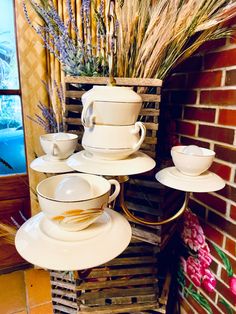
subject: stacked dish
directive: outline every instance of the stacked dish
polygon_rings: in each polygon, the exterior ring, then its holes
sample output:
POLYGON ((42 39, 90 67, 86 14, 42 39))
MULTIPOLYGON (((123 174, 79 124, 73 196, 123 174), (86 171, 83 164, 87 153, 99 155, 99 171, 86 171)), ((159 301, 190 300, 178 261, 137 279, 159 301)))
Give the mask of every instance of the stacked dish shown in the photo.
POLYGON ((131 89, 126 87, 102 86, 94 86, 92 89, 85 93, 82 97, 83 108, 81 116, 82 123, 84 127, 84 132, 82 140, 82 145, 85 150, 91 152, 97 159, 114 160, 118 160, 127 158, 130 155, 139 150, 145 138, 146 132, 146 128, 142 122, 137 122, 138 116, 140 112, 142 104, 142 98, 131 89))

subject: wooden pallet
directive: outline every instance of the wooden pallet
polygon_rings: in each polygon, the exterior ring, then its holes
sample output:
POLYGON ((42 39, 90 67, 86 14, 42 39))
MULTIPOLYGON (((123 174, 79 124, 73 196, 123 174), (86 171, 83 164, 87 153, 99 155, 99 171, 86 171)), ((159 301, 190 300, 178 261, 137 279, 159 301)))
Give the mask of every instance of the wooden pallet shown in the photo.
MULTIPOLYGON (((145 124, 147 131, 146 137, 141 149, 145 153, 154 158, 156 157, 157 134, 158 126, 158 122, 160 97, 160 88, 162 84, 162 80, 156 79, 123 78, 122 78, 115 78, 117 86, 124 86, 131 87, 142 97, 143 103, 142 109, 140 113, 139 120, 145 124)), ((95 85, 107 85, 108 81, 108 77, 75 77, 67 76, 65 79, 65 90, 66 108, 64 121, 67 132, 71 132, 76 133, 79 137, 79 141, 77 150, 82 150, 81 143, 83 132, 83 128, 81 124, 81 113, 82 109, 81 96, 95 85)))
POLYGON ((159 290, 157 272, 158 274, 158 261, 159 257, 156 251, 156 246, 135 240, 133 240, 126 250, 119 256, 111 261, 101 266, 80 272, 71 272, 72 277, 67 273, 56 271, 51 271, 52 300, 54 313, 77 313, 86 314, 92 312, 98 314, 125 313, 140 313, 144 311, 147 313, 163 313, 163 303, 159 302, 159 290))

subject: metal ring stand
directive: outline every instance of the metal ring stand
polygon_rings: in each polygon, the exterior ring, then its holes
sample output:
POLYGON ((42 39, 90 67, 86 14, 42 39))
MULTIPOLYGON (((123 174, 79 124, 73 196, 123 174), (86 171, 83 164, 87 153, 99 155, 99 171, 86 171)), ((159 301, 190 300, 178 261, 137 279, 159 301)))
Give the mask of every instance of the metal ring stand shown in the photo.
POLYGON ((178 211, 177 213, 170 217, 161 221, 151 221, 147 220, 137 217, 131 213, 126 204, 124 198, 124 183, 128 181, 128 176, 119 176, 116 178, 120 184, 121 188, 119 196, 120 204, 120 206, 127 216, 128 217, 132 219, 133 221, 141 223, 147 225, 158 226, 166 224, 173 221, 178 218, 183 214, 187 207, 189 198, 189 192, 185 192, 185 197, 184 202, 182 206, 178 211))

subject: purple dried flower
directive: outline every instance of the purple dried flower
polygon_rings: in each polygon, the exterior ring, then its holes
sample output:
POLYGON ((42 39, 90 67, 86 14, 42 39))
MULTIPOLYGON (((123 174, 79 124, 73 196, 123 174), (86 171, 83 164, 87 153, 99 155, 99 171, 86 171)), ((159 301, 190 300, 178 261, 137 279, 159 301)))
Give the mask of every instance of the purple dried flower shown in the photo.
POLYGON ((78 33, 78 28, 76 24, 75 17, 74 19, 74 15, 71 5, 71 0, 66 0, 66 4, 69 16, 69 20, 71 23, 73 28, 76 33, 77 35, 78 33))

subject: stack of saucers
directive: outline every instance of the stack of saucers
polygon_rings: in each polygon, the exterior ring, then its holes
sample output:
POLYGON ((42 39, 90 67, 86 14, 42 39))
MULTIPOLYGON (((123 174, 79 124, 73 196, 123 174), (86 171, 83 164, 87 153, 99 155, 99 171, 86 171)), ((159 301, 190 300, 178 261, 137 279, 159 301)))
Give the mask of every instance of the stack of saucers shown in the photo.
POLYGON ((94 158, 109 160, 118 160, 127 158, 130 155, 139 150, 145 138, 146 133, 146 129, 143 123, 137 120, 142 106, 142 98, 130 88, 113 86, 94 86, 91 90, 85 93, 82 97, 83 108, 81 118, 84 128, 84 132, 82 140, 82 145, 85 150, 93 154, 94 158))

